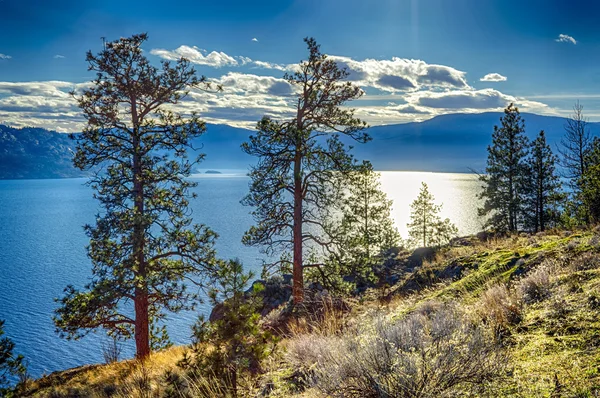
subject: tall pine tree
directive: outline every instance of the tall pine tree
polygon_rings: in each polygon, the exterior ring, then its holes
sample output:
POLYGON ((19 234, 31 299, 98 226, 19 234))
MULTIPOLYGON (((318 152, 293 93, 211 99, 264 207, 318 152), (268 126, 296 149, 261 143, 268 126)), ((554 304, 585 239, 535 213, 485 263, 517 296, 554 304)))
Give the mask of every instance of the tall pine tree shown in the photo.
POLYGON ((586 157, 592 146, 593 138, 589 130, 588 123, 583 112, 583 106, 577 101, 573 108, 573 113, 566 121, 564 128, 565 132, 558 148, 562 170, 561 175, 566 178, 570 189, 570 199, 565 209, 572 217, 576 222, 585 224, 590 221, 590 216, 583 193, 583 177, 587 171, 587 162, 586 157))
POLYGON ((488 155, 486 173, 479 178, 484 184, 480 197, 484 202, 483 207, 479 209, 479 215, 488 217, 487 226, 499 231, 515 232, 523 226, 524 216, 524 196, 527 172, 526 160, 529 144, 525 132, 525 126, 518 109, 511 103, 504 111, 504 116, 500 119, 501 127, 495 126, 492 136, 492 145, 488 146, 488 155))
POLYGON ((585 207, 591 223, 600 223, 600 138, 595 137, 587 152, 585 157, 586 169, 580 180, 582 203, 585 207))
MULTIPOLYGON (((108 43, 97 56, 88 51, 87 61, 97 77, 76 99, 87 121, 87 125, 81 135, 76 136, 77 146, 74 161, 75 167, 95 172, 89 181, 102 208, 94 225, 84 226, 89 239, 88 255, 92 263, 92 278, 83 291, 68 286, 56 312, 55 323, 59 331, 68 338, 78 338, 95 329, 105 328, 110 335, 120 338, 135 338, 137 358, 146 358, 151 350, 151 327, 165 316, 165 311, 175 312, 190 307, 193 296, 185 288, 184 279, 192 273, 198 282, 206 270, 210 270, 214 261, 213 242, 216 235, 205 226, 192 224, 188 206, 189 188, 196 184, 187 179, 200 157, 189 161, 186 150, 192 149, 191 140, 205 133, 205 124, 194 114, 188 120, 169 110, 168 105, 177 104, 191 87, 204 88, 204 78, 198 79, 188 61, 182 58, 175 63, 163 62, 161 69, 151 65, 141 48, 148 35, 142 34, 108 43)), ((154 331, 154 335, 162 334, 163 329, 154 331)))
POLYGON ((308 267, 320 267, 319 263, 305 261, 305 254, 310 252, 311 247, 327 247, 334 244, 330 236, 324 236, 324 222, 328 209, 332 208, 337 194, 331 190, 331 182, 336 172, 347 172, 351 170, 353 162, 347 148, 340 139, 340 135, 358 142, 365 142, 370 139, 365 130, 366 124, 354 116, 354 111, 344 106, 348 101, 358 98, 364 93, 359 87, 345 80, 348 76, 348 71, 322 53, 314 38, 306 38, 309 54, 308 60, 301 62, 296 72, 283 76, 298 92, 295 115, 291 120, 279 121, 266 117, 257 124, 257 133, 241 146, 245 152, 258 158, 258 164, 252 168, 249 174, 251 178, 250 192, 241 203, 255 207, 252 213, 257 224, 248 231, 243 239, 245 244, 262 246, 268 254, 282 254, 276 265, 293 269, 293 296, 295 304, 302 302, 304 297, 304 269, 308 267))
POLYGON ((559 214, 557 206, 562 197, 559 191, 560 187, 560 183, 559 178, 556 174, 555 164, 558 160, 547 143, 543 129, 532 143, 531 148, 531 154, 528 160, 528 184, 526 184, 526 211, 527 215, 526 222, 526 227, 534 232, 543 231, 549 226, 558 221, 559 214))

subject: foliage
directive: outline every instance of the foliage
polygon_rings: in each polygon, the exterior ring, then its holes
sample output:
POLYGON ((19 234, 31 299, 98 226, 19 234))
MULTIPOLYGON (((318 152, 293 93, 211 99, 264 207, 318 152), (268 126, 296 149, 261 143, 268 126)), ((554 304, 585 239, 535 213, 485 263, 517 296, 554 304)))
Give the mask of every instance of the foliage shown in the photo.
POLYGON ((355 117, 353 110, 344 107, 345 103, 361 96, 364 92, 351 82, 343 81, 349 73, 321 52, 315 40, 307 37, 306 42, 309 52, 308 60, 301 62, 294 73, 283 76, 297 94, 296 113, 292 120, 278 121, 265 116, 257 125, 257 133, 241 146, 245 152, 258 158, 258 162, 250 171, 251 182, 249 194, 241 202, 255 208, 252 213, 257 224, 245 233, 244 244, 262 246, 266 253, 280 255, 279 261, 269 265, 293 270, 293 295, 296 304, 304 299, 303 271, 306 266, 318 266, 318 263, 306 264, 304 257, 308 253, 311 260, 318 256, 315 251, 326 252, 333 243, 332 238, 324 233, 323 221, 339 196, 330 184, 335 172, 349 172, 353 163, 347 147, 340 139, 340 135, 359 142, 366 142, 369 138, 365 130, 366 124, 355 117))
POLYGON ((341 195, 334 217, 327 225, 329 235, 337 237, 337 243, 334 251, 326 260, 324 265, 316 272, 309 270, 307 276, 308 280, 319 280, 329 289, 343 289, 345 279, 351 282, 348 287, 352 288, 374 281, 373 267, 384 262, 383 253, 389 249, 400 245, 401 239, 391 217, 391 210, 392 202, 381 189, 378 173, 374 171, 370 162, 365 161, 350 172, 338 175, 336 183, 339 184, 341 195))
POLYGON ((523 224, 523 209, 527 170, 526 160, 529 144, 525 132, 524 122, 520 115, 518 108, 511 103, 504 111, 504 116, 500 119, 502 127, 494 126, 492 137, 492 145, 488 146, 488 154, 486 174, 479 176, 484 186, 479 198, 485 200, 483 207, 479 209, 479 216, 488 216, 487 225, 498 231, 516 232, 523 224))
POLYGON ((443 206, 434 204, 434 197, 429 191, 427 184, 423 182, 421 188, 419 195, 411 205, 411 223, 407 224, 409 232, 409 240, 413 246, 420 246, 424 247, 433 246, 439 246, 448 242, 451 238, 456 236, 458 231, 455 225, 451 223, 448 218, 442 220, 438 214, 443 206))
POLYGON ((248 283, 253 277, 252 272, 244 273, 242 265, 238 260, 220 261, 215 280, 217 285, 209 291, 210 302, 218 309, 218 319, 208 322, 201 317, 198 323, 194 327, 194 333, 193 354, 182 361, 182 366, 195 376, 216 379, 224 391, 230 391, 233 396, 237 396, 237 382, 241 375, 248 372, 254 375, 259 372, 261 362, 269 353, 270 343, 274 342, 270 333, 261 329, 259 323, 261 315, 257 312, 261 305, 261 299, 258 295, 263 288, 262 284, 254 284, 252 292, 247 297, 244 291, 248 283))
POLYGON ((384 317, 375 317, 355 331, 336 336, 302 336, 290 342, 288 350, 287 359, 293 368, 304 373, 308 383, 329 396, 344 397, 418 397, 459 396, 458 392, 478 386, 482 386, 502 376, 505 365, 505 357, 500 347, 488 336, 483 328, 473 325, 455 308, 443 305, 437 308, 418 310, 401 319, 388 319, 384 317))
POLYGON ((592 223, 596 223, 600 222, 600 138, 595 137, 585 157, 586 163, 586 170, 580 179, 581 193, 582 200, 587 212, 589 219, 592 223))
POLYGON ((544 131, 541 131, 537 138, 532 142, 531 149, 531 155, 527 161, 528 171, 527 176, 528 182, 525 186, 525 212, 526 214, 525 225, 528 229, 535 232, 544 231, 547 227, 551 227, 556 225, 560 215, 558 208, 559 204, 564 198, 560 191, 560 182, 559 178, 556 174, 555 167, 557 160, 550 147, 547 143, 544 131))
POLYGON ((2 337, 4 334, 4 321, 0 319, 0 396, 9 396, 15 391, 11 386, 11 378, 25 374, 26 370, 22 355, 16 355, 14 352, 14 347, 15 345, 13 341, 7 337, 2 337))
MULTIPOLYGON (((206 87, 204 78, 198 79, 188 61, 181 59, 173 65, 164 61, 161 68, 151 66, 141 47, 148 35, 142 34, 108 43, 98 55, 87 54, 89 69, 96 72, 96 79, 80 96, 74 95, 88 123, 82 134, 76 137, 77 149, 74 159, 75 166, 83 170, 93 169, 95 173, 89 182, 103 209, 96 217, 96 224, 84 226, 89 239, 88 254, 93 264, 92 279, 82 291, 68 285, 56 313, 55 323, 60 333, 68 338, 78 338, 97 328, 105 328, 110 335, 123 339, 135 336, 137 357, 144 358, 150 354, 151 334, 157 337, 155 326, 166 316, 164 310, 175 312, 193 307, 193 294, 187 292, 183 279, 192 274, 195 282, 202 283, 204 275, 214 264, 213 244, 216 234, 203 225, 193 225, 188 207, 189 189, 195 184, 186 179, 202 156, 188 161, 187 150, 192 149, 191 140, 203 134, 206 126, 194 114, 187 120, 169 110, 168 105, 176 104, 187 94, 187 89, 206 87)), ((159 327, 160 340, 165 338, 159 327)))

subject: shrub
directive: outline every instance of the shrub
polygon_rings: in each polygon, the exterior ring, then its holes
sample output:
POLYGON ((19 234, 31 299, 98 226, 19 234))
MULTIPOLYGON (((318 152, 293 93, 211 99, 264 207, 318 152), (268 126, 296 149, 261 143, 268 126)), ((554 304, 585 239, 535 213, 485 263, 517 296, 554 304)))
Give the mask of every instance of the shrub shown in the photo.
POLYGON ((480 299, 476 307, 476 313, 493 331, 495 336, 499 338, 506 334, 511 326, 519 323, 522 318, 522 307, 521 302, 514 293, 509 290, 504 284, 499 284, 491 287, 481 295, 480 299))
POLYGON ((542 300, 548 296, 550 292, 550 268, 545 262, 531 271, 516 283, 516 288, 523 301, 528 304, 542 300))
POLYGON ((272 350, 271 345, 274 341, 270 333, 263 330, 259 324, 260 316, 257 311, 260 305, 258 294, 263 287, 261 284, 254 284, 252 293, 247 297, 244 291, 249 281, 254 276, 250 273, 244 273, 242 264, 238 260, 220 261, 214 277, 215 285, 208 294, 213 305, 223 305, 220 318, 212 321, 205 321, 202 316, 193 328, 192 355, 186 355, 179 365, 188 371, 188 375, 195 386, 198 394, 203 391, 207 397, 217 388, 233 396, 238 395, 238 380, 248 372, 255 376, 260 370, 260 363, 272 350))
POLYGON ((453 393, 459 393, 474 386, 482 386, 501 375, 505 362, 502 349, 486 335, 485 330, 469 322, 462 313, 449 305, 438 308, 430 307, 425 311, 417 311, 400 320, 390 320, 378 315, 373 322, 365 322, 363 326, 339 336, 300 336, 290 342, 286 356, 288 362, 298 370, 304 372, 306 382, 329 396, 358 397, 420 397, 443 396, 453 393))
POLYGON ((570 266, 573 271, 580 271, 600 268, 600 257, 598 253, 590 252, 585 252, 578 256, 577 256, 570 261, 570 266))

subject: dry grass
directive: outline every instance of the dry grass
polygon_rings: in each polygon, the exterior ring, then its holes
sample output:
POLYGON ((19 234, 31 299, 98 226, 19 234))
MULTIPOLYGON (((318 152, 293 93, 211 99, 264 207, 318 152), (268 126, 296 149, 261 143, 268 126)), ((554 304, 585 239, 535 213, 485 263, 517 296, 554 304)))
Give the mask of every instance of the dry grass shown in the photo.
POLYGON ((183 357, 184 347, 173 347, 173 348, 152 354, 149 360, 144 365, 134 360, 123 361, 107 365, 94 365, 77 368, 62 372, 57 372, 28 383, 26 392, 22 396, 35 397, 51 397, 55 398, 80 396, 85 397, 97 397, 118 396, 125 393, 132 397, 145 397, 154 395, 147 395, 145 385, 148 385, 150 394, 161 388, 159 381, 166 371, 175 368, 177 362, 183 357))
POLYGON ((479 302, 475 306, 475 314, 493 330, 495 336, 500 338, 509 333, 512 326, 518 324, 522 318, 522 304, 515 292, 508 289, 505 284, 498 284, 491 287, 481 295, 479 302))

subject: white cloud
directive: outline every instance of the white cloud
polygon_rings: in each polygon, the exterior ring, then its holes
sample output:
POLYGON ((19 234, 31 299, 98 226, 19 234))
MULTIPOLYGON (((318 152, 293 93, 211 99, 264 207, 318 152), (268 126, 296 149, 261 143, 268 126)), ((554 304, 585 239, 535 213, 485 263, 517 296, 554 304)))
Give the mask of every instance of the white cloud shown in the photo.
POLYGON ((349 73, 349 79, 364 87, 372 87, 387 92, 394 92, 413 91, 424 87, 449 88, 470 88, 465 77, 467 73, 448 66, 432 64, 428 64, 421 60, 407 59, 394 57, 390 60, 383 60, 367 59, 359 61, 346 57, 336 56, 329 57, 336 61, 338 65, 347 69, 349 73))
POLYGON ((557 39, 555 39, 556 42, 560 42, 571 43, 575 45, 577 44, 577 41, 571 36, 564 34, 560 34, 557 39))
POLYGON ((0 60, 7 60, 12 58, 12 56, 0 53, 0 60))
POLYGON ((204 51, 195 46, 193 47, 183 45, 172 51, 161 49, 153 49, 149 52, 152 54, 168 60, 177 60, 183 57, 196 64, 210 66, 218 68, 226 66, 238 66, 239 62, 233 57, 221 52, 213 51, 205 55, 206 51, 204 51))
POLYGON ((544 103, 528 100, 524 98, 512 96, 493 89, 484 89, 480 90, 455 90, 444 92, 425 91, 412 94, 407 101, 412 104, 427 108, 437 114, 456 112, 489 111, 500 111, 506 107, 509 103, 513 103, 521 108, 521 110, 535 113, 550 114, 555 114, 557 112, 544 103))
POLYGON ((52 57, 55 59, 64 59, 65 57, 65 56, 58 54, 57 54, 52 57))
POLYGON ((489 82, 502 82, 507 80, 507 77, 497 73, 489 73, 480 79, 480 81, 489 82))
POLYGON ((256 42, 258 42, 258 39, 256 38, 252 38, 251 41, 256 42))

